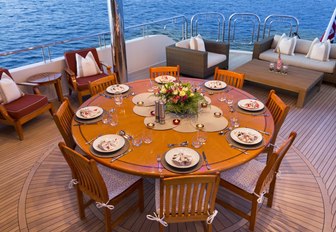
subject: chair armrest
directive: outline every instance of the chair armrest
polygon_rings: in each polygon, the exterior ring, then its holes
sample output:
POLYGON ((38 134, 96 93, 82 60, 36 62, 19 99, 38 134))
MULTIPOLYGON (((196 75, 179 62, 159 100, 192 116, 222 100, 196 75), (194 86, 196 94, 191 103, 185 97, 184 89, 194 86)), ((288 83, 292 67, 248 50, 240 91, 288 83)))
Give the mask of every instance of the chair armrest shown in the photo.
POLYGON ((272 43, 273 41, 273 37, 269 37, 267 38, 262 40, 254 43, 253 54, 252 58, 255 59, 259 59, 259 55, 263 52, 269 49, 271 49, 272 43))
POLYGON ((11 122, 12 122, 13 124, 14 120, 8 113, 6 109, 3 104, 4 103, 0 103, 0 114, 6 121, 11 122))
POLYGON ((215 53, 222 54, 226 55, 228 58, 229 54, 229 44, 228 44, 224 42, 219 42, 207 40, 204 40, 205 46, 206 51, 215 53))
POLYGON ((68 83, 73 87, 76 92, 77 89, 77 83, 75 74, 72 70, 67 67, 64 69, 67 79, 68 79, 68 83))
POLYGON ((112 67, 101 61, 100 60, 100 64, 104 67, 106 68, 108 75, 112 75, 111 69, 112 67))

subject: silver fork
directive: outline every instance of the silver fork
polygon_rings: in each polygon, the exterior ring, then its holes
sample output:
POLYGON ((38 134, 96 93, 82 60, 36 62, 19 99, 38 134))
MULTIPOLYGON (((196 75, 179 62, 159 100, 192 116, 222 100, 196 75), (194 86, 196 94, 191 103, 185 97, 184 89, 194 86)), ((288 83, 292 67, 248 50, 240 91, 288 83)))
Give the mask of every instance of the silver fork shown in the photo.
POLYGON ((234 145, 230 143, 229 144, 230 147, 235 149, 241 151, 242 153, 247 155, 249 153, 247 151, 238 147, 237 147, 234 145))
POLYGON ((179 144, 169 144, 167 145, 170 149, 171 148, 175 146, 188 146, 188 141, 185 141, 179 144))
POLYGON ((157 162, 158 170, 161 174, 162 171, 161 164, 161 157, 159 154, 157 157, 157 162))
POLYGON ((98 135, 85 143, 86 144, 90 144, 96 139, 102 135, 103 134, 100 134, 98 135))

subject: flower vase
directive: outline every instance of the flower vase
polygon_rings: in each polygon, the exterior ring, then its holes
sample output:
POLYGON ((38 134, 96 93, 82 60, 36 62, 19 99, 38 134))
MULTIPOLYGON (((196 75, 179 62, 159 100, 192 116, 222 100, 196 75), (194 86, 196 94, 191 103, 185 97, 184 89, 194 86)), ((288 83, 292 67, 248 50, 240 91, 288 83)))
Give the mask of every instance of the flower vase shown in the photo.
POLYGON ((283 62, 282 61, 280 51, 278 54, 278 58, 277 62, 276 67, 277 72, 280 72, 282 68, 283 62))

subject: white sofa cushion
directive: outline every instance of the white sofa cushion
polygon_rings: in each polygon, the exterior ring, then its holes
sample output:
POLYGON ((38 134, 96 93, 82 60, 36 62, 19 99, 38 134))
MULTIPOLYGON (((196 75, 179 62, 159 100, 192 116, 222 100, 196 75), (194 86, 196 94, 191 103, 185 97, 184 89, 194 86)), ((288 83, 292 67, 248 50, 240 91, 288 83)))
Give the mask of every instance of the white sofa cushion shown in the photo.
POLYGON ((320 42, 318 38, 315 38, 311 44, 308 52, 306 56, 308 58, 317 60, 322 61, 329 61, 329 56, 331 48, 330 40, 328 40, 324 42, 320 42))
MULTIPOLYGON (((304 54, 297 53, 295 56, 286 55, 282 55, 281 57, 284 64, 291 66, 293 66, 314 70, 329 73, 333 73, 335 65, 336 65, 336 59, 331 59, 328 61, 324 61, 324 62, 316 60, 306 58, 304 54)), ((278 57, 277 53, 274 53, 272 49, 270 49, 260 54, 259 59, 271 62, 276 62, 278 57)), ((289 68, 289 73, 290 71, 290 67, 289 68)))
POLYGON ((97 63, 96 62, 94 57, 91 51, 89 52, 88 52, 85 58, 78 54, 77 53, 75 54, 76 58, 77 76, 78 77, 82 77, 95 75, 101 73, 102 73, 97 63))
POLYGON ((2 102, 5 104, 9 103, 16 100, 22 96, 23 95, 21 91, 17 85, 7 74, 3 72, 0 81, 0 102, 2 102))
POLYGON ((295 55, 294 53, 295 45, 296 47, 297 38, 296 36, 291 38, 283 34, 279 40, 275 49, 276 52, 280 51, 281 54, 291 55, 295 55))
POLYGON ((176 43, 175 46, 178 47, 183 48, 190 49, 190 44, 189 46, 190 40, 191 39, 185 39, 187 40, 183 40, 176 43))
POLYGON ((207 68, 213 67, 214 66, 226 60, 227 59, 226 55, 216 53, 208 52, 208 59, 207 68))
POLYGON ((281 37, 280 35, 274 35, 273 41, 271 47, 273 49, 275 49, 279 40, 281 37))
POLYGON ((203 38, 202 39, 201 35, 197 35, 195 38, 197 42, 197 50, 199 51, 203 51, 203 52, 207 51, 205 49, 205 44, 203 38))

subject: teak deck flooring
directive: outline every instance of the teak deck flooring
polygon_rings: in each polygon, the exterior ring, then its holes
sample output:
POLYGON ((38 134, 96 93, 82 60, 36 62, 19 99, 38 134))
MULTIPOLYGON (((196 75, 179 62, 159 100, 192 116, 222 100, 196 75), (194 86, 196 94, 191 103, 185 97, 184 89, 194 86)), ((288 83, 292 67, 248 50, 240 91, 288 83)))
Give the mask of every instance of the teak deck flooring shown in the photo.
MULTIPOLYGON (((0 171, 0 231, 104 231, 103 215, 101 210, 92 205, 86 210, 86 219, 81 221, 78 214, 76 198, 74 189, 68 189, 67 185, 71 177, 70 171, 56 145, 62 139, 50 115, 46 113, 24 125, 25 141, 19 141, 13 128, 0 125, 0 171)), ((293 130, 298 131, 298 136, 292 147, 282 163, 280 176, 277 183, 273 208, 267 208, 265 202, 261 206, 257 219, 256 231, 333 231, 336 227, 336 142, 336 90, 335 86, 323 84, 320 92, 301 109, 295 107, 296 96, 285 93, 279 93, 286 103, 290 105, 291 109, 280 133, 277 145, 293 130)), ((146 220, 146 214, 152 213, 154 209, 154 183, 152 179, 145 179, 145 212, 141 214, 138 209, 114 230, 119 232, 134 231, 158 231, 158 223, 146 220)), ((249 231, 246 221, 217 205, 219 212, 214 221, 214 231, 249 231)), ((203 231, 202 223, 183 223, 170 225, 166 231, 203 231)), ((269 89, 246 83, 244 89, 264 101, 267 96, 269 89)), ((244 210, 248 210, 245 202, 221 189, 218 196, 236 202, 244 210)), ((235 59, 232 54, 230 68, 247 61, 240 56, 235 59)), ((131 79, 146 78, 149 70, 142 70, 131 76, 131 79)), ((123 208, 134 201, 136 197, 131 197, 114 210, 112 214, 118 214, 118 208, 123 208)), ((264 160, 264 155, 258 159, 264 160)))

